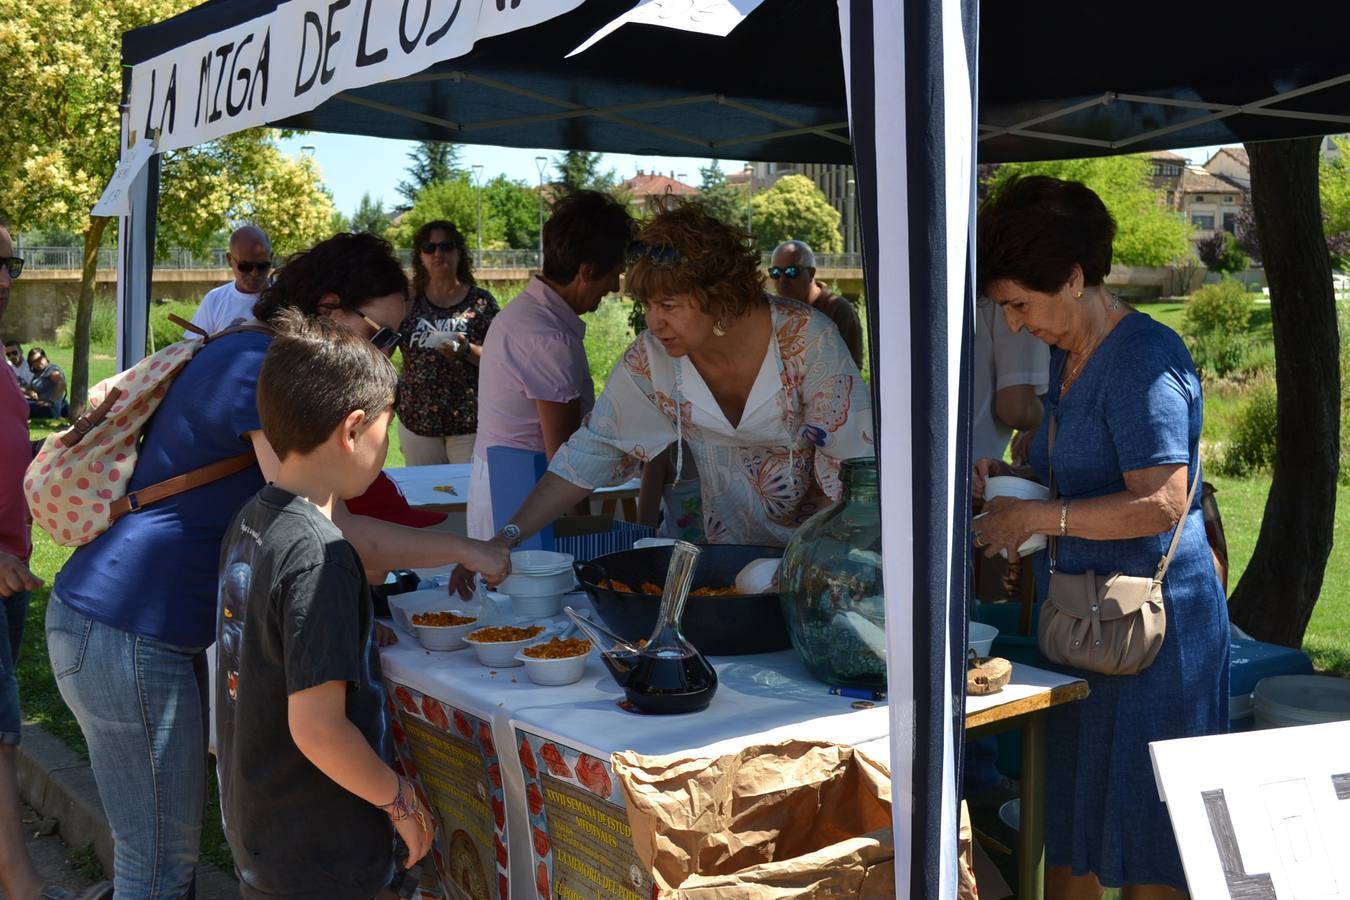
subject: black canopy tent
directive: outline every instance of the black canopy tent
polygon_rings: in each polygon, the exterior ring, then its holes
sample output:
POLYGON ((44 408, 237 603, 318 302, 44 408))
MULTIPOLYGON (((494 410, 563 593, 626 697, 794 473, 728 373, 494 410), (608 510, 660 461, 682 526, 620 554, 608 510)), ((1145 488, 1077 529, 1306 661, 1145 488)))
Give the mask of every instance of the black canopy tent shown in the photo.
MULTIPOLYGON (((1211 17, 1201 8, 1168 10, 1162 18, 1104 19, 1115 10, 1066 1, 986 6, 976 39, 977 0, 837 0, 764 0, 726 38, 641 24, 628 24, 577 57, 564 56, 634 4, 629 0, 557 0, 563 10, 545 21, 479 39, 467 52, 392 78, 361 78, 324 100, 269 118, 224 123, 225 132, 257 123, 365 135, 515 146, 764 160, 855 163, 875 364, 874 388, 883 491, 898 884, 912 896, 948 896, 954 892, 955 800, 962 706, 968 450, 970 297, 968 279, 975 154, 985 161, 1074 157, 1345 130, 1350 67, 1336 41, 1350 23, 1350 9, 1296 0, 1261 18, 1211 17), (1159 35, 1179 35, 1168 58, 1158 58, 1159 35), (1223 49, 1229 61, 1208 65, 1208 46, 1223 49), (973 89, 977 45, 980 77, 978 116, 973 89)), ((346 18, 344 46, 350 51, 362 29, 362 15, 418 17, 424 1, 212 0, 175 18, 124 36, 129 100, 164 54, 297 7, 346 18)), ((137 181, 121 234, 119 361, 125 366, 143 348, 154 228, 154 162, 137 181)), ((165 109, 131 103, 123 122, 126 146, 157 128, 165 150, 165 109)), ((274 68, 267 89, 283 93, 298 89, 307 71, 303 62, 293 72, 274 68)), ((191 71, 183 77, 180 117, 192 115, 191 71)), ((429 0, 426 8, 448 6, 468 20, 458 0, 429 0)), ((497 0, 498 17, 520 5, 497 0)), ((361 44, 368 56, 390 47, 361 44)), ((195 99, 198 120, 210 107, 195 99)))

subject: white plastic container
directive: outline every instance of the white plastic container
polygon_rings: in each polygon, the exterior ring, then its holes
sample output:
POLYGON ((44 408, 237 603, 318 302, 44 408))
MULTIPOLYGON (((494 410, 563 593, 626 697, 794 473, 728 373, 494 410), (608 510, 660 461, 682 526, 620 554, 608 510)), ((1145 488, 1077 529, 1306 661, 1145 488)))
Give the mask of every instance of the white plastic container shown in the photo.
POLYGON ((576 584, 573 566, 574 557, 570 554, 538 550, 512 552, 512 574, 497 587, 500 592, 510 595, 513 599, 521 597, 558 597, 572 590, 576 584))
POLYGON ((526 655, 523 648, 515 657, 524 664, 528 678, 536 684, 552 686, 571 684, 579 680, 584 672, 589 652, 570 657, 551 659, 534 658, 526 655))
POLYGON ((976 652, 977 656, 982 658, 990 655, 992 643, 999 633, 996 627, 981 622, 971 621, 968 625, 968 647, 976 652))
POLYGON ((417 640, 426 650, 441 652, 462 650, 466 645, 463 639, 466 634, 483 626, 477 617, 464 624, 447 626, 412 625, 417 640))
MULTIPOLYGON (((1032 480, 1015 476, 994 476, 987 479, 984 495, 985 500, 1006 496, 1022 500, 1047 500, 1050 496, 1049 488, 1032 480)), ((1033 534, 1018 549, 1019 556, 1024 557, 1047 547, 1047 536, 1042 534, 1033 534)), ((981 517, 977 516, 975 522, 981 517)), ((1001 554, 1006 558, 1005 552, 1001 554)))
POLYGON ((1307 725, 1350 720, 1350 679, 1315 675, 1284 675, 1261 679, 1253 693, 1254 720, 1256 729, 1307 725))
POLYGON ((548 627, 541 632, 519 640, 482 642, 474 640, 474 635, 472 631, 464 637, 464 641, 472 648, 479 663, 487 667, 502 668, 518 667, 522 665, 516 654, 526 645, 546 640, 552 632, 548 627))

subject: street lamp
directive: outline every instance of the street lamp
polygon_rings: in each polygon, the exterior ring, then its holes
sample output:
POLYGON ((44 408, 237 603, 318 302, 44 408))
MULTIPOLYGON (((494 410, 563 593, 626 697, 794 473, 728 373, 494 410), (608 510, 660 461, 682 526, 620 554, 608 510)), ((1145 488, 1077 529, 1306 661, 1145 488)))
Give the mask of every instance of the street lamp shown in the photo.
POLYGON ((482 265, 482 220, 481 197, 481 177, 483 168, 483 164, 472 164, 471 168, 476 191, 477 230, 476 253, 476 260, 478 265, 482 265))
POLYGON ((313 156, 316 151, 316 147, 313 145, 302 145, 300 149, 302 156, 313 156))
POLYGON ((746 177, 747 193, 747 216, 746 220, 747 228, 747 233, 753 241, 752 204, 751 200, 753 191, 754 170, 752 165, 747 162, 744 171, 746 177))
POLYGON ((543 181, 548 161, 547 157, 537 156, 535 160, 539 177, 538 200, 538 212, 539 234, 538 242, 539 266, 542 271, 544 247, 543 242, 543 232, 544 214, 543 181))

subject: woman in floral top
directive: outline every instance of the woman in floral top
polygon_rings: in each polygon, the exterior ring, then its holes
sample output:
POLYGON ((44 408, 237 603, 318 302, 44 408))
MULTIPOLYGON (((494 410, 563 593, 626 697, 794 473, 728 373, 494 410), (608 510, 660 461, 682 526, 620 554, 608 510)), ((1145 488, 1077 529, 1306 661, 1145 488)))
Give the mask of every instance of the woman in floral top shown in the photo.
POLYGON ((423 465, 471 462, 477 425, 478 367, 488 327, 500 308, 492 295, 475 283, 463 235, 449 221, 433 220, 419 228, 413 240, 413 299, 409 313, 400 326, 404 363, 396 409, 401 444, 407 465, 423 465))
POLYGON ((873 455, 870 394, 831 320, 806 305, 764 293, 758 255, 741 232, 714 219, 695 202, 661 212, 641 231, 625 285, 645 307, 648 326, 617 364, 585 424, 554 455, 548 473, 518 511, 502 539, 525 536, 543 527, 597 488, 629 480, 640 464, 672 446, 678 481, 686 452, 695 458, 701 482, 703 525, 707 542, 783 545, 805 520, 840 497, 839 464, 847 458, 873 455))

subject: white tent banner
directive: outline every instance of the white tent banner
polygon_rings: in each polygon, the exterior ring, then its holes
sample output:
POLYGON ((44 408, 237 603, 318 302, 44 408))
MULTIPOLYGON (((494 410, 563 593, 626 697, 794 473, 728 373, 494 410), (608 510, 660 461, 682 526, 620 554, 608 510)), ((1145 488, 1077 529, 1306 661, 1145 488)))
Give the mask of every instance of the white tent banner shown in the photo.
POLYGON ((466 54, 477 40, 537 25, 582 5, 580 0, 344 0, 290 0, 270 14, 198 39, 133 67, 129 111, 131 128, 139 135, 159 129, 159 152, 183 148, 308 111, 341 91, 394 80, 418 73, 438 62, 466 54))

